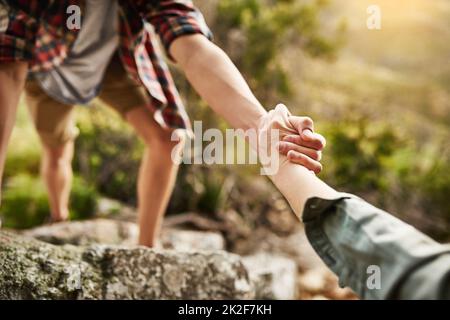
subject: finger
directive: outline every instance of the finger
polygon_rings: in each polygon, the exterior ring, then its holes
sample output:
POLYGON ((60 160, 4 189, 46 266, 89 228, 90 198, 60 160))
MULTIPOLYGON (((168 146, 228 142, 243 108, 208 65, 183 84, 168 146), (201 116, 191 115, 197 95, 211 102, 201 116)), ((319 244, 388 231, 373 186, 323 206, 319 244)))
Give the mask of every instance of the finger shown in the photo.
POLYGON ((289 121, 291 124, 299 133, 306 129, 310 129, 312 133, 314 130, 314 126, 313 121, 311 118, 307 117, 289 116, 289 121))
POLYGON ((324 148, 326 144, 326 140, 321 134, 317 133, 315 133, 307 129, 306 129, 302 131, 300 135, 301 137, 304 141, 308 141, 314 143, 319 149, 320 150, 324 148))
POLYGON ((320 134, 314 133, 313 132, 314 138, 314 139, 309 140, 305 140, 302 136, 294 134, 295 135, 289 135, 285 136, 282 140, 287 142, 291 142, 298 145, 319 150, 319 151, 323 149, 325 145, 325 139, 320 134))
POLYGON ((287 157, 290 162, 301 165, 317 174, 321 172, 322 170, 322 166, 320 162, 316 161, 301 153, 292 150, 288 152, 287 157))
POLYGON ((320 161, 322 156, 322 155, 321 151, 301 146, 298 145, 290 142, 283 142, 283 141, 278 144, 278 149, 281 154, 285 155, 289 154, 287 153, 292 150, 306 155, 307 156, 316 161, 320 161))

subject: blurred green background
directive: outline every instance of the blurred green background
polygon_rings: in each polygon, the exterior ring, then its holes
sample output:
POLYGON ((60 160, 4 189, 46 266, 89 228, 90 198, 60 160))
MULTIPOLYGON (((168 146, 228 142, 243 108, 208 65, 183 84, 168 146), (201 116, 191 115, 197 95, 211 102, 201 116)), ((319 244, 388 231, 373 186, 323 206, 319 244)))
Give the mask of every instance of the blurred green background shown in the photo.
MULTIPOLYGON (((297 0, 196 0, 215 35, 215 42, 225 50, 243 73, 256 95, 269 110, 278 102, 284 102, 294 114, 311 116, 315 121, 316 129, 326 137, 328 142, 323 161, 325 170, 319 176, 337 189, 354 193, 395 214, 440 241, 450 241, 450 38, 450 2, 446 0, 376 0, 382 11, 382 30, 368 30, 366 26, 366 9, 373 1, 319 0, 315 1, 297 0)), ((82 219, 94 216, 99 196, 113 198, 130 205, 136 205, 136 177, 143 146, 128 126, 112 111, 96 102, 89 108, 78 107, 78 123, 81 133, 76 143, 74 166, 76 175, 71 202, 72 219, 82 219)), ((197 212, 215 220, 232 209, 239 218, 240 223, 252 227, 268 222, 266 215, 280 198, 267 179, 258 175, 258 167, 241 165, 219 166, 183 165, 168 213, 197 212)), ((22 102, 8 153, 0 213, 5 227, 26 228, 43 223, 49 214, 45 189, 39 177, 40 145, 22 102)), ((226 125, 197 96, 178 70, 174 69, 175 78, 192 120, 203 120, 203 128, 214 127, 225 129, 226 125)))

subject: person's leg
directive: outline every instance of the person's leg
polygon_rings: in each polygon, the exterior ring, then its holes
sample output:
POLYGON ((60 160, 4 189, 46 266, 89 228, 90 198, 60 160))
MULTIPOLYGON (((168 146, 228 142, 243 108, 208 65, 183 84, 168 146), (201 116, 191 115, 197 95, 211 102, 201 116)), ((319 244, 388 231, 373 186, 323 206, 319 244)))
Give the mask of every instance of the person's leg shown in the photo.
POLYGON ((47 188, 51 213, 51 218, 52 222, 57 222, 64 221, 69 219, 69 200, 73 175, 71 163, 73 158, 74 144, 73 140, 59 146, 54 146, 43 144, 43 150, 41 164, 41 174, 47 188))
POLYGON ((16 112, 21 92, 22 92, 27 72, 28 66, 26 62, 15 62, 13 63, 0 63, 0 188, 1 186, 2 178, 8 143, 14 125, 16 112))
POLYGON ((149 107, 151 103, 146 94, 145 89, 131 80, 125 72, 116 54, 112 60, 106 72, 100 97, 105 103, 120 113, 125 120, 130 123, 146 146, 140 168, 137 187, 138 195, 138 210, 140 231, 139 244, 150 247, 155 246, 161 228, 162 218, 166 210, 175 182, 178 166, 174 164, 171 158, 172 149, 178 144, 171 141, 171 133, 163 129, 154 119, 149 107))
POLYGON ((139 244, 151 247, 155 246, 161 229, 162 219, 167 207, 175 183, 178 167, 171 159, 171 153, 177 143, 170 141, 170 133, 164 131, 156 122, 153 118, 151 112, 145 107, 134 109, 127 113, 126 118, 146 144, 146 146, 140 168, 138 180, 138 208, 140 232, 139 239, 139 244))
POLYGON ((73 106, 67 106, 56 101, 47 95, 39 86, 37 82, 33 81, 28 81, 26 85, 26 101, 33 121, 39 136, 42 143, 41 174, 47 188, 52 221, 55 222, 67 220, 69 217, 69 200, 73 174, 71 164, 73 158, 74 148, 74 139, 76 138, 78 131, 75 125, 73 106))

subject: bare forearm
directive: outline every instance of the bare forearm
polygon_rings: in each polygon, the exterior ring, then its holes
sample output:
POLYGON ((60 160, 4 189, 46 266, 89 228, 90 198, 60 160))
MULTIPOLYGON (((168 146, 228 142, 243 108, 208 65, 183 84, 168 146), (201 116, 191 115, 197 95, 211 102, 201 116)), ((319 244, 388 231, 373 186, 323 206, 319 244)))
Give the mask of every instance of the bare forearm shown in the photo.
POLYGON ((246 129, 252 128, 256 129, 260 118, 267 113, 251 91, 243 77, 229 58, 223 51, 204 37, 200 35, 194 35, 180 38, 174 41, 171 47, 171 53, 185 73, 188 80, 205 101, 209 104, 214 111, 221 116, 235 128, 246 129))
MULTIPOLYGON (((225 53, 219 48, 211 43, 204 37, 200 35, 180 37, 171 45, 171 54, 182 68, 191 84, 214 111, 227 120, 233 127, 246 130, 251 128, 268 131, 276 124, 281 133, 292 134, 298 134, 298 128, 294 128, 288 119, 287 110, 283 112, 279 110, 275 113, 268 114, 255 97, 240 73, 225 53)), ((305 167, 289 162, 286 156, 280 154, 279 163, 279 171, 270 177, 274 183, 288 200, 296 214, 300 217, 307 199, 314 196, 326 198, 332 198, 337 196, 337 192, 324 183, 305 167)), ((251 146, 256 148, 256 144, 251 146)))
POLYGON ((320 179, 312 172, 302 166, 289 162, 285 156, 281 156, 281 166, 277 173, 270 177, 274 184, 288 201, 291 207, 300 220, 301 219, 306 202, 309 198, 316 197, 327 199, 333 199, 338 198, 340 194, 320 179))

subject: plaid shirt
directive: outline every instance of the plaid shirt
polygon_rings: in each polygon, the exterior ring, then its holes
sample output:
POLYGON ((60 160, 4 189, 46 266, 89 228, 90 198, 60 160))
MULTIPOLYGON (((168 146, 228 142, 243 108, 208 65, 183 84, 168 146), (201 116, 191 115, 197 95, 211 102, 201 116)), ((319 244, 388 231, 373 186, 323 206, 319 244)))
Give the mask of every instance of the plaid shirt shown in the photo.
MULTIPOLYGON (((145 86, 156 112, 161 115, 156 118, 163 127, 190 129, 189 120, 155 36, 156 32, 167 51, 173 41, 180 36, 199 33, 211 38, 211 34, 201 14, 189 0, 118 0, 120 9, 119 44, 119 53, 123 64, 129 75, 139 83, 145 86)), ((0 0, 0 63, 21 60, 30 61, 30 71, 44 71, 62 63, 67 56, 77 36, 78 30, 70 30, 66 26, 66 22, 73 12, 67 9, 72 5, 83 7, 83 0, 0 0)))

